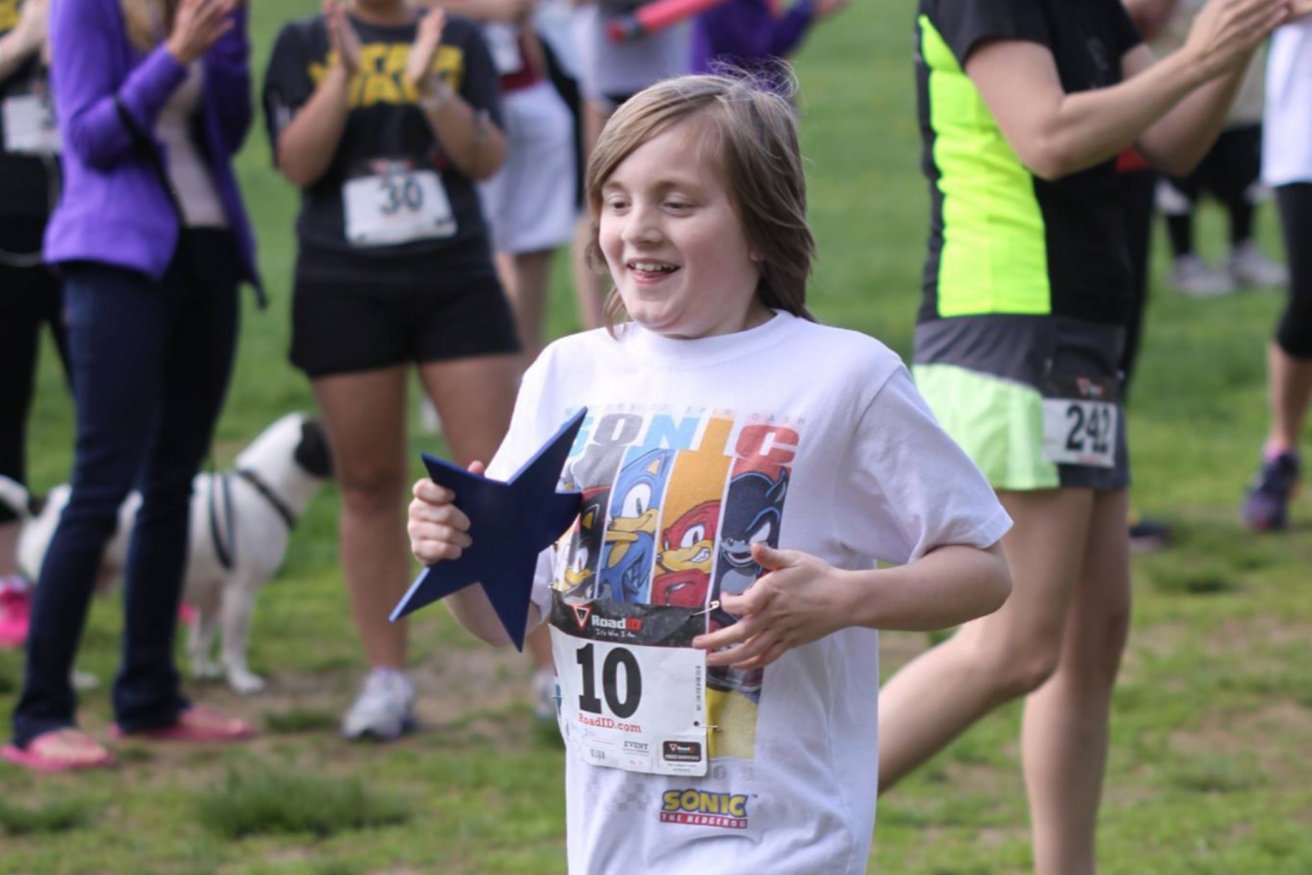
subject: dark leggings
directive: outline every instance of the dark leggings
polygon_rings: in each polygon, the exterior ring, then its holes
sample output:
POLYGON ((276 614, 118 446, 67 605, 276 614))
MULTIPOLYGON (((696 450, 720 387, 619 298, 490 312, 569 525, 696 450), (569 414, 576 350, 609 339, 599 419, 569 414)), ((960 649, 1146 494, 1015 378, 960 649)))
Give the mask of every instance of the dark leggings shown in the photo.
POLYGON ((173 640, 187 554, 191 483, 207 451, 229 379, 235 346, 238 303, 234 266, 241 263, 232 235, 225 231, 185 231, 173 263, 162 280, 102 264, 80 264, 67 268, 64 290, 76 394, 77 438, 71 493, 50 544, 33 600, 23 690, 14 713, 14 741, 22 748, 38 734, 74 725, 75 696, 69 680, 105 544, 116 529, 119 506, 134 486, 143 494, 127 554, 124 594, 123 662, 112 692, 115 717, 122 730, 133 731, 171 725, 187 706, 173 660, 173 640))
MULTIPOLYGON (((17 267, 7 265, 0 258, 0 475, 26 485, 26 427, 34 390, 41 326, 49 325, 67 375, 69 371, 59 283, 45 266, 17 267)), ((44 218, 0 220, 0 249, 10 253, 39 252, 45 223, 44 218)), ((17 517, 4 505, 0 505, 0 524, 13 522, 17 517)))
POLYGON ((1293 358, 1304 360, 1312 359, 1312 183, 1297 183, 1278 187, 1276 191, 1287 255, 1290 274, 1289 297, 1287 306, 1277 326, 1276 340, 1281 349, 1293 358))

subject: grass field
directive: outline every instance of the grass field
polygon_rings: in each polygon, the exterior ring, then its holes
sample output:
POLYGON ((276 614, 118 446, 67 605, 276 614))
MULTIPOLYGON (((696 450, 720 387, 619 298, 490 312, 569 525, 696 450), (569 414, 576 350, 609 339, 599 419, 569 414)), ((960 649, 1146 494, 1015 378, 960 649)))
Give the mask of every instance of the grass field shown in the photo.
MULTIPOLYGON (((323 492, 294 534, 285 570, 262 594, 253 633, 253 665, 272 679, 267 694, 239 700, 218 686, 192 686, 195 696, 258 720, 266 732, 241 750, 195 750, 119 745, 123 769, 84 777, 40 777, 0 768, 0 873, 364 874, 564 872, 562 754, 530 727, 524 659, 478 646, 439 610, 425 611, 414 625, 414 671, 422 692, 422 732, 388 747, 346 745, 335 736, 335 721, 357 684, 361 665, 336 556, 336 494, 323 492)), ((1182 300, 1156 286, 1131 420, 1136 505, 1177 525, 1176 548, 1135 562, 1136 621, 1114 712, 1114 741, 1101 824, 1102 870, 1107 875, 1301 875, 1312 873, 1312 586, 1312 514, 1300 504, 1290 535, 1253 538, 1236 525, 1236 506, 1265 430, 1263 346, 1280 304, 1279 295, 1252 292, 1217 301, 1182 300)), ((800 58, 813 221, 822 252, 812 302, 823 320, 871 332, 905 354, 909 351, 927 217, 913 104, 910 4, 859 1, 840 20, 818 31, 800 58)), ((870 870, 901 875, 1019 875, 1029 869, 1026 817, 1017 756, 1018 709, 1012 706, 986 721, 881 804, 870 870)), ((214 453, 222 465, 278 414, 313 407, 306 382, 286 364, 294 193, 271 169, 265 138, 257 131, 240 157, 241 177, 259 232, 272 307, 245 315, 239 366, 214 453)), ((32 482, 39 491, 67 479, 71 444, 70 407, 57 370, 47 355, 32 425, 32 482)), ((101 598, 95 607, 79 667, 101 678, 80 709, 85 727, 105 738, 121 617, 116 598, 101 598)), ((255 2, 257 64, 262 67, 280 20, 312 10, 311 0, 255 2)), ((11 709, 22 669, 20 654, 0 651, 0 713, 11 709)), ((558 272, 551 324, 556 334, 576 328, 564 269, 558 272)), ((928 645, 924 636, 888 635, 886 672, 928 645)), ((1206 216, 1204 243, 1214 253, 1220 236, 1216 215, 1206 216)), ((1279 248, 1269 210, 1261 224, 1264 245, 1279 248)), ((414 449, 441 450, 440 443, 415 431, 414 449)))

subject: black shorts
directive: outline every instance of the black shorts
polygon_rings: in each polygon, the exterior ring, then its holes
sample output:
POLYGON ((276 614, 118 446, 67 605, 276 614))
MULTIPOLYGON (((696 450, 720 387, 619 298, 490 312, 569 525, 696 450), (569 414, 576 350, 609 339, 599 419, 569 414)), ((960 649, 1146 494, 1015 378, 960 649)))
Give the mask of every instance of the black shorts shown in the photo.
POLYGON ((1262 127, 1258 124, 1225 130, 1219 135, 1213 146, 1192 173, 1184 177, 1167 177, 1168 184, 1192 204, 1205 192, 1210 192, 1224 203, 1253 203, 1257 184, 1260 176, 1262 127))
POLYGON ((372 370, 396 365, 518 353, 520 346, 511 309, 495 273, 488 271, 464 271, 445 273, 435 271, 429 281, 404 283, 329 282, 297 279, 293 300, 291 363, 312 378, 372 370))

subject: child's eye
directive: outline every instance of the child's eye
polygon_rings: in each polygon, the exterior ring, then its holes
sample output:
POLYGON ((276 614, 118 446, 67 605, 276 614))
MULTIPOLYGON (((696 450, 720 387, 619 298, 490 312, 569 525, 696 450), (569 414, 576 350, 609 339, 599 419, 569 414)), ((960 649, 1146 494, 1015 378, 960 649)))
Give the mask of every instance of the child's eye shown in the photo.
POLYGON ((692 204, 684 201, 670 200, 666 202, 666 207, 672 210, 680 211, 684 211, 692 208, 692 204))
POLYGON ((606 207, 613 211, 620 211, 628 207, 628 202, 621 198, 611 198, 606 201, 606 207))

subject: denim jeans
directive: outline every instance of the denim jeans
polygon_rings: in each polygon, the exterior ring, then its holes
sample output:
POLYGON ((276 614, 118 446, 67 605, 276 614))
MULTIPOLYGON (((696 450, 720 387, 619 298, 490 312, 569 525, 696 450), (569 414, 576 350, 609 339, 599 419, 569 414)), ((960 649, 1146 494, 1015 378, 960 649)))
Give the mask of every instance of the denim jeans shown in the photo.
POLYGON ((206 455, 230 377, 238 323, 237 249, 230 233, 194 229, 184 233, 173 263, 162 281, 100 263, 69 265, 63 283, 75 396, 77 435, 71 494, 51 543, 34 593, 23 691, 14 712, 15 744, 24 746, 41 733, 75 725, 76 700, 70 678, 104 548, 116 529, 118 508, 132 488, 140 489, 143 499, 128 549, 124 591, 125 617, 122 664, 113 689, 114 716, 121 730, 134 731, 171 725, 189 704, 182 694, 172 652, 187 553, 192 481, 206 455))

